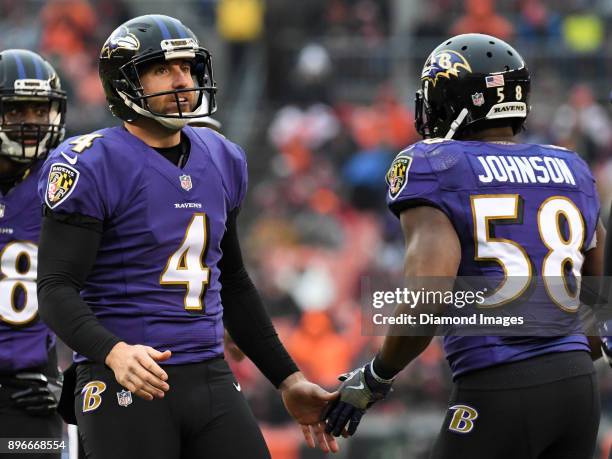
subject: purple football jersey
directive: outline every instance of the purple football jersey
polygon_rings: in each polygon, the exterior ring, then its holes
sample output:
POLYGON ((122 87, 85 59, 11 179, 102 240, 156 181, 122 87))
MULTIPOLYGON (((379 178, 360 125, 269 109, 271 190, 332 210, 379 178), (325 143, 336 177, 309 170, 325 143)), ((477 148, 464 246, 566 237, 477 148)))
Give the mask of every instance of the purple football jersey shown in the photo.
POLYGON ((42 217, 40 200, 37 194, 37 185, 42 164, 41 162, 32 166, 27 177, 13 188, 4 196, 0 197, 0 374, 10 374, 21 370, 46 366, 48 358, 48 351, 55 342, 55 337, 38 317, 38 306, 36 290, 37 248, 42 217))
POLYGON ((104 231, 96 260, 81 295, 105 327, 127 343, 148 345, 162 351, 168 349, 173 352, 168 364, 182 364, 198 362, 221 355, 223 351, 223 330, 218 263, 221 257, 220 243, 225 231, 228 212, 239 206, 246 192, 247 182, 246 161, 243 150, 210 129, 186 127, 183 131, 192 143, 189 159, 181 170, 121 126, 65 141, 46 160, 38 191, 49 207, 56 212, 83 214, 104 221, 104 231))
POLYGON ((592 175, 587 165, 576 153, 555 146, 432 139, 417 143, 397 155, 387 176, 388 185, 387 204, 397 216, 405 208, 422 204, 434 206, 446 214, 456 230, 462 250, 458 276, 478 276, 499 280, 499 298, 508 303, 528 292, 528 309, 530 329, 525 329, 526 337, 510 336, 444 336, 444 346, 454 377, 469 371, 507 362, 518 361, 546 353, 579 350, 589 351, 587 340, 578 327, 563 336, 539 336, 537 331, 554 325, 577 323, 575 313, 579 303, 578 295, 563 288, 560 279, 569 274, 575 279, 579 277, 585 251, 592 246, 599 213, 599 202, 592 175), (529 290, 528 280, 539 279, 536 288, 529 290))

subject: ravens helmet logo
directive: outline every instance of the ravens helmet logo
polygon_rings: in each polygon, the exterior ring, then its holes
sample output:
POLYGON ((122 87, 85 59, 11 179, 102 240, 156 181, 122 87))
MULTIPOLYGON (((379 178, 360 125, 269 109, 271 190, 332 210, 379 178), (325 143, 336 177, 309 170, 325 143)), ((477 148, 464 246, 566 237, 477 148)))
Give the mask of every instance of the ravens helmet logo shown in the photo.
POLYGON ((101 57, 105 57, 107 58, 111 57, 113 53, 120 49, 125 49, 133 51, 137 51, 140 47, 140 43, 138 39, 134 34, 130 33, 126 27, 120 26, 113 32, 104 45, 101 52, 101 57))
POLYGON ((439 78, 445 78, 450 79, 451 76, 456 77, 458 76, 461 69, 471 73, 472 69, 464 56, 457 52, 452 50, 442 50, 430 55, 422 71, 421 79, 430 81, 434 87, 439 78))

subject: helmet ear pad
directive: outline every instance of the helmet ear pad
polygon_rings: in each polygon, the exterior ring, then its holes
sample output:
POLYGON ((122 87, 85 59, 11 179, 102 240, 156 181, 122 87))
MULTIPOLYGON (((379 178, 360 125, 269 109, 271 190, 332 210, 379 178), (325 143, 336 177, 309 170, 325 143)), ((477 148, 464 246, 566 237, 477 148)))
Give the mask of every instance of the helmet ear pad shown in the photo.
POLYGON ((130 85, 128 84, 126 80, 121 79, 119 80, 115 80, 114 82, 114 86, 117 91, 119 91, 124 92, 129 90, 130 89, 130 85))

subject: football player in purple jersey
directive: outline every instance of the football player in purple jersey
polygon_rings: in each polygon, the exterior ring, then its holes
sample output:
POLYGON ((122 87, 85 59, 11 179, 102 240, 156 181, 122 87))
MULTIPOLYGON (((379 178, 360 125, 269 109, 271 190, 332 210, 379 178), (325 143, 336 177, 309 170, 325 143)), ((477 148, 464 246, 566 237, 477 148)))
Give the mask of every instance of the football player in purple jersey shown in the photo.
MULTIPOLYGON (((468 34, 451 37, 432 51, 424 66, 416 102, 416 128, 425 139, 398 153, 387 175, 389 208, 400 220, 406 244, 404 273, 408 290, 437 289, 452 291, 456 276, 472 276, 497 282, 495 292, 485 300, 488 307, 526 304, 532 332, 522 331, 526 336, 481 336, 477 333, 444 335, 444 349, 453 374, 454 384, 447 415, 432 453, 434 459, 453 458, 593 458, 601 408, 588 341, 579 326, 559 335, 536 332, 556 324, 576 324, 581 275, 601 276, 604 231, 598 217, 599 205, 593 177, 586 163, 574 152, 554 146, 517 143, 515 136, 522 128, 529 110, 530 74, 520 54, 504 41, 488 35, 468 34)), ((408 332, 400 326, 392 326, 374 360, 342 377, 339 399, 325 412, 328 431, 335 435, 354 433, 366 409, 389 393, 395 376, 429 345, 433 334, 408 332)), ((411 311, 410 304, 397 307, 396 315, 411 311)), ((445 311, 440 304, 433 311, 439 315, 445 311)), ((416 308, 432 309, 420 302, 416 308)))
MULTIPOLYGON (((37 187, 43 161, 50 149, 58 145, 64 135, 66 97, 55 70, 47 61, 34 52, 11 48, 0 53, 0 225, 0 435, 4 438, 50 438, 62 440, 62 422, 56 411, 61 385, 55 348, 55 337, 39 318, 36 288, 37 246, 42 219, 37 187)), ((36 453, 33 457, 51 457, 36 453)))
POLYGON ((190 127, 189 123, 205 122, 216 109, 216 90, 210 53, 202 47, 193 32, 178 20, 164 15, 143 15, 118 26, 103 46, 99 62, 100 76, 111 111, 124 122, 122 126, 102 130, 65 141, 47 158, 38 190, 45 204, 39 254, 39 297, 41 313, 48 325, 76 352, 75 413, 87 458, 268 458, 266 444, 238 384, 223 357, 224 325, 242 350, 278 389, 290 414, 300 423, 310 447, 317 441, 324 451, 338 451, 336 440, 325 432, 318 414, 334 396, 304 378, 281 343, 260 298, 245 269, 238 240, 236 218, 247 189, 246 157, 242 149, 211 129, 190 127))
MULTIPOLYGON (((598 311, 599 319, 599 330, 601 337, 601 348, 603 356, 607 359, 608 364, 612 366, 612 282, 609 281, 612 279, 612 231, 610 231, 612 223, 612 207, 610 211, 608 222, 604 253, 604 265, 603 272, 604 280, 601 286, 601 295, 603 299, 604 307, 598 311)), ((609 453, 609 457, 612 459, 612 448, 609 453)), ((610 100, 612 103, 612 93, 610 93, 610 100)))

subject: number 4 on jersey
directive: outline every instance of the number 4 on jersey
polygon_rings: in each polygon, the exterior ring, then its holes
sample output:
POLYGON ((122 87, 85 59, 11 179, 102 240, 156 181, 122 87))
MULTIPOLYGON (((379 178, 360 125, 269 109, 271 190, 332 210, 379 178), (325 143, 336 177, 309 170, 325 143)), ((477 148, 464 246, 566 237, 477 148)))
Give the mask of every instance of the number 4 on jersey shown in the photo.
POLYGON ((179 247, 170 257, 160 277, 160 285, 186 285, 186 292, 184 298, 185 309, 189 311, 204 311, 203 300, 210 278, 210 269, 204 264, 204 260, 208 244, 208 223, 206 213, 195 213, 192 218, 187 228, 185 236, 179 247))
POLYGON ((73 146, 72 150, 77 153, 83 153, 84 150, 92 147, 94 139, 104 137, 100 134, 87 134, 79 137, 69 142, 73 146))

